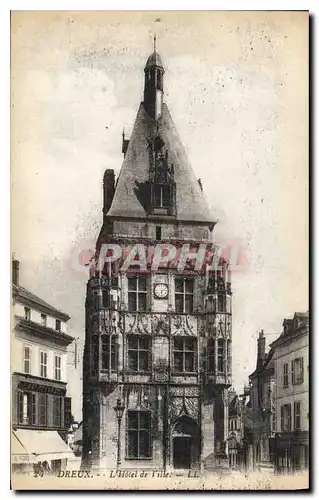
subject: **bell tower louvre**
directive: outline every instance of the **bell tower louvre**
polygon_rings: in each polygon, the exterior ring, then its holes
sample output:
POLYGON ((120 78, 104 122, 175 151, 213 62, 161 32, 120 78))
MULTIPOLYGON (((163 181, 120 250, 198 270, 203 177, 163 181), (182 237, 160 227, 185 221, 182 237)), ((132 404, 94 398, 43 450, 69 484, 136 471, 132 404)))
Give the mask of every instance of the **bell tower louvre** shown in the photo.
POLYGON ((217 258, 213 241, 214 220, 211 216, 201 183, 195 177, 163 97, 164 91, 164 67, 154 42, 154 51, 147 60, 144 70, 144 100, 139 107, 130 139, 126 139, 123 131, 123 164, 116 180, 114 170, 106 169, 103 180, 103 223, 96 245, 96 256, 93 260, 87 285, 85 346, 83 368, 83 464, 93 468, 124 468, 201 469, 227 460, 228 410, 228 389, 231 384, 232 321, 231 308, 231 275, 226 260, 217 258))

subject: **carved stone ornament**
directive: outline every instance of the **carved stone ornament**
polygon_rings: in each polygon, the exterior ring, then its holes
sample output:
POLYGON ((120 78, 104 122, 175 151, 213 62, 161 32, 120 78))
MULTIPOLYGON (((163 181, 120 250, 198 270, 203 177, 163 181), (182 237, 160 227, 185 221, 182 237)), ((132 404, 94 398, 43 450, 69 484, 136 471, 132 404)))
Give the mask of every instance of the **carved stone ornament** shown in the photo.
POLYGON ((169 415, 171 423, 184 415, 190 417, 198 423, 199 417, 199 398, 175 397, 170 400, 169 411, 169 415))
POLYGON ((169 324, 168 315, 164 314, 160 315, 161 314, 157 315, 152 315, 152 333, 155 335, 165 335, 165 336, 169 334, 169 324))
POLYGON ((125 332, 128 334, 133 334, 135 333, 145 335, 149 335, 151 332, 151 320, 150 315, 137 313, 133 314, 127 313, 125 319, 125 332))
POLYGON ((180 335, 178 336, 188 335, 193 336, 197 334, 197 318, 193 316, 187 315, 173 315, 171 322, 171 329, 172 335, 180 335))

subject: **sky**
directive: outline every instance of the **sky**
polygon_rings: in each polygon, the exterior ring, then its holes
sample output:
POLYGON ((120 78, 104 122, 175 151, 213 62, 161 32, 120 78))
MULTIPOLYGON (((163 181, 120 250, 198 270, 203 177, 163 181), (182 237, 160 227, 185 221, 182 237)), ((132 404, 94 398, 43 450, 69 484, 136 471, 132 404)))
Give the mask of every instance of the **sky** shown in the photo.
MULTIPOLYGON (((308 65, 307 12, 232 12, 180 13, 146 12, 142 13, 80 12, 31 12, 13 12, 11 37, 11 167, 12 251, 21 264, 21 284, 70 315, 69 333, 80 341, 84 340, 84 310, 87 270, 79 261, 79 253, 93 248, 102 222, 102 179, 105 168, 113 168, 118 174, 122 161, 121 144, 123 126, 129 138, 143 93, 144 65, 153 48, 153 34, 157 34, 157 47, 165 67, 164 96, 196 176, 201 179, 213 216, 218 222, 214 231, 216 242, 227 241, 236 249, 239 245, 246 257, 246 265, 233 274, 233 386, 240 392, 255 367, 257 333, 263 327, 268 344, 280 333, 283 319, 308 308, 308 65)), ((76 418, 81 418, 81 371, 72 369, 70 375, 69 390, 74 397, 73 408, 76 418)))

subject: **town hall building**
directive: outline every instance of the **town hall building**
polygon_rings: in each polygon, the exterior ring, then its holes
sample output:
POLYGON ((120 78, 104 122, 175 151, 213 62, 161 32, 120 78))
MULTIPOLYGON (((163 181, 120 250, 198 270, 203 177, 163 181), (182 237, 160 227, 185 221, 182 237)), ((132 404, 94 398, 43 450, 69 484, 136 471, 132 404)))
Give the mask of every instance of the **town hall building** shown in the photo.
POLYGON ((228 415, 228 389, 231 385, 232 320, 231 311, 231 278, 226 259, 220 258, 216 268, 209 263, 216 250, 213 240, 214 221, 210 213, 201 182, 194 175, 164 99, 164 68, 159 54, 154 50, 147 60, 144 70, 144 98, 139 107, 130 139, 123 137, 122 150, 124 157, 122 167, 116 181, 114 170, 105 170, 103 182, 103 223, 96 245, 96 259, 93 263, 87 285, 85 346, 83 365, 83 464, 93 468, 129 468, 198 469, 227 459, 228 415), (123 249, 120 258, 97 266, 106 243, 123 249), (123 256, 128 255, 132 248, 146 251, 146 262, 141 266, 141 257, 125 264, 123 256), (155 267, 152 260, 158 248, 164 249, 162 263, 155 267), (197 257, 205 247, 203 265, 199 266, 197 257), (170 260, 164 258, 171 250, 175 257, 170 260), (185 258, 184 249, 189 250, 190 258, 185 258))

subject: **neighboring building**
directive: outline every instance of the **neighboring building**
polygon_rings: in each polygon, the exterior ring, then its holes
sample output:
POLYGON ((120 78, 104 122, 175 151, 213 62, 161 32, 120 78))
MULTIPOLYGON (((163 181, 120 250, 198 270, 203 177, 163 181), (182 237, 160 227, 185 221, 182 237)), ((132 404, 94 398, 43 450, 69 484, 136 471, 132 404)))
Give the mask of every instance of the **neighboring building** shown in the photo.
POLYGON ((247 469, 251 467, 252 463, 252 439, 251 432, 252 422, 251 417, 250 388, 245 386, 243 394, 239 395, 234 391, 229 391, 229 430, 228 445, 229 467, 234 468, 247 469))
POLYGON ((273 360, 275 368, 275 387, 276 437, 276 467, 279 472, 291 472, 308 467, 309 461, 309 394, 308 390, 309 376, 308 346, 309 330, 309 312, 305 313, 295 313, 293 319, 285 319, 283 323, 283 333, 270 345, 274 351, 273 360))
POLYGON ((266 340, 262 329, 257 342, 257 363, 255 371, 250 375, 251 399, 252 435, 253 457, 253 466, 260 469, 267 468, 272 468, 274 464, 274 449, 275 427, 274 387, 275 381, 274 363, 273 356, 275 350, 271 349, 266 353, 266 340))
MULTIPOLYGON (((86 313, 86 331, 83 370, 83 459, 87 467, 114 467, 116 463, 124 467, 197 468, 209 462, 227 463, 228 411, 228 388, 231 384, 231 296, 230 271, 223 259, 221 269, 206 276, 205 266, 196 271, 191 262, 179 269, 172 261, 170 266, 163 264, 155 271, 147 258, 144 270, 135 260, 128 268, 116 261, 100 274, 93 267, 87 286, 86 313)), ((163 85, 164 69, 159 54, 155 51, 148 59, 144 70, 145 76, 144 99, 139 108, 130 140, 123 138, 124 161, 116 184, 113 170, 106 170, 104 177, 103 225, 97 243, 97 257, 103 243, 115 243, 121 246, 124 255, 137 243, 151 255, 157 244, 173 244, 179 253, 184 244, 189 244, 192 252, 200 252, 200 243, 213 252, 213 222, 202 188, 193 173, 167 107, 163 100, 163 85)))
POLYGON ((11 347, 12 357, 11 363, 12 371, 12 460, 13 471, 24 471, 43 463, 51 470, 55 471, 65 465, 68 458, 73 458, 73 454, 65 442, 71 418, 71 399, 66 397, 67 378, 66 367, 67 347, 74 339, 66 333, 69 316, 50 305, 20 285, 19 280, 19 262, 14 259, 12 274, 13 320, 13 335, 11 347))

